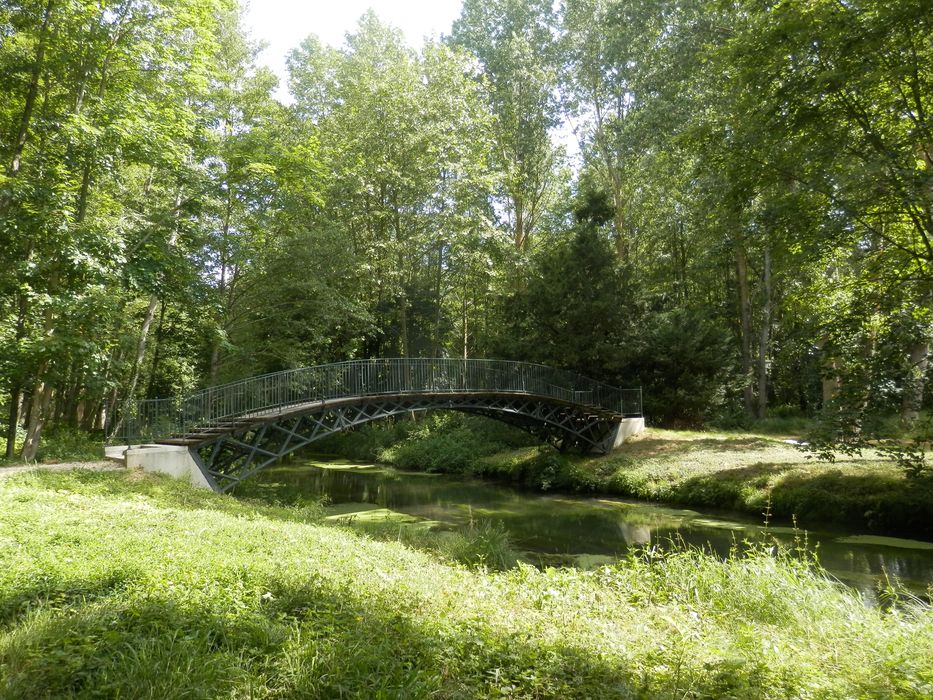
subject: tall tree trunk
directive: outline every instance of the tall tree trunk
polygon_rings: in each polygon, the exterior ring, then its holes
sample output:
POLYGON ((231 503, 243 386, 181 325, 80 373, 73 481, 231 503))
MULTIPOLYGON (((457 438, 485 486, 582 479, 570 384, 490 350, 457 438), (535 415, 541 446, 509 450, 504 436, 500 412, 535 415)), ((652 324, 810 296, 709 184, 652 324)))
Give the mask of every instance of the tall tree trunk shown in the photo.
MULTIPOLYGON (((49 383, 40 380, 34 388, 30 402, 26 440, 21 455, 22 461, 35 461, 40 443, 41 437, 53 392, 53 388, 49 383)), ((48 362, 44 362, 37 375, 43 377, 48 370, 48 362)))
MULTIPOLYGON (((10 177, 16 176, 21 169, 23 152, 28 141, 32 119, 38 95, 41 76, 44 65, 44 59, 48 44, 49 27, 56 0, 48 0, 44 10, 23 109, 14 139, 10 162, 7 166, 7 172, 10 177)), ((22 386, 17 380, 11 389, 6 441, 5 458, 12 459, 15 454, 15 441, 19 419, 20 405, 22 398, 22 386)), ((21 297, 19 306, 21 311, 17 326, 17 342, 24 338, 23 313, 24 301, 21 297)), ((26 254, 26 260, 31 256, 31 251, 26 254)))
MULTIPOLYGON (((23 386, 19 377, 14 377, 10 392, 10 403, 9 408, 5 455, 6 459, 12 459, 15 455, 15 442, 20 414, 20 404, 22 400, 22 394, 23 386)), ((28 310, 28 303, 27 298, 22 292, 16 291, 18 311, 15 334, 16 347, 19 347, 26 335, 26 317, 28 310)), ((27 260, 32 257, 31 245, 27 253, 27 260)))
POLYGON ((916 422, 919 417, 919 412, 922 407, 925 387, 926 374, 928 366, 929 350, 929 343, 925 339, 916 343, 911 349, 909 356, 909 373, 902 400, 901 415, 902 419, 910 423, 916 422))
POLYGON ((410 357, 409 317, 408 311, 409 303, 407 295, 403 293, 399 300, 398 316, 400 328, 400 333, 401 357, 410 357))
POLYGON ((513 196, 513 206, 515 214, 514 243, 516 250, 521 251, 525 250, 527 238, 527 233, 525 229, 525 219, 524 204, 521 196, 517 194, 513 196))
POLYGON ((116 424, 112 430, 112 434, 118 434, 125 420, 126 412, 134 399, 137 385, 145 356, 148 333, 155 316, 155 311, 159 302, 158 295, 153 294, 150 299, 140 332, 130 381, 124 401, 124 407, 119 416, 116 424))
MULTIPOLYGON (((150 373, 149 381, 145 393, 145 398, 154 398, 153 393, 154 384, 161 359, 162 344, 164 335, 164 319, 166 306, 164 300, 160 304, 159 322, 156 329, 155 340, 155 344, 152 367, 150 373)), ((215 383, 215 377, 213 365, 212 366, 211 384, 215 383)), ((212 364, 214 359, 212 356, 212 364)))
POLYGON ((8 171, 11 176, 17 174, 21 167, 21 160, 23 151, 28 140, 33 113, 38 93, 41 74, 44 64, 44 58, 48 42, 48 31, 55 0, 48 0, 43 15, 43 19, 39 34, 23 111, 14 143, 14 147, 10 164, 8 171))
POLYGON ((442 310, 442 300, 441 295, 443 271, 444 245, 443 241, 439 241, 437 249, 437 263, 435 273, 434 298, 435 296, 435 312, 433 336, 433 357, 440 357, 441 351, 441 332, 442 310))
MULTIPOLYGON (((137 348, 132 367, 131 379, 124 400, 124 409, 118 417, 117 422, 111 430, 111 434, 117 434, 124 423, 126 413, 135 397, 135 393, 145 356, 148 334, 155 316, 155 311, 160 302, 158 294, 153 293, 151 297, 145 314, 138 341, 137 348)), ((177 222, 181 213, 182 195, 182 188, 179 186, 175 199, 175 205, 173 209, 173 226, 167 244, 169 250, 174 248, 178 240, 177 222)))
POLYGON ((768 367, 768 352, 770 340, 772 304, 771 267, 771 258, 770 247, 766 246, 764 250, 763 271, 763 288, 764 300, 762 312, 762 322, 759 343, 758 374, 758 417, 762 419, 767 417, 768 405, 768 377, 767 373, 768 367))
POLYGON ((463 359, 468 360, 468 342, 469 338, 468 321, 468 308, 467 289, 464 288, 462 300, 462 331, 463 353, 463 359))
POLYGON ((5 458, 9 460, 15 456, 15 445, 19 416, 19 409, 21 398, 21 389, 19 384, 15 384, 10 392, 10 400, 6 438, 5 458))
POLYGON ((741 353, 743 380, 743 393, 745 412, 750 417, 755 415, 754 407, 752 366, 751 353, 751 311, 746 250, 745 251, 744 241, 740 240, 736 242, 736 264, 738 295, 740 317, 741 353))

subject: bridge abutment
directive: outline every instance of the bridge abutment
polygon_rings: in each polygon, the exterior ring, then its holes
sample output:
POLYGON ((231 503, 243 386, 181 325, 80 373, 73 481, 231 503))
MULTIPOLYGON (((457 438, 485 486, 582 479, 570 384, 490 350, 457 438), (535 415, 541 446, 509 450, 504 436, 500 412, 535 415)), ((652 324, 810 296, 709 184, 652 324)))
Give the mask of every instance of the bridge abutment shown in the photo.
POLYGON ((193 456, 190 449, 182 446, 162 445, 145 445, 127 449, 125 453, 125 463, 128 468, 140 468, 147 472, 159 473, 168 475, 188 482, 194 486, 202 488, 213 489, 212 485, 193 456))
POLYGON ((606 439, 607 451, 612 451, 619 448, 630 438, 645 431, 645 424, 644 417, 629 417, 621 420, 606 439))

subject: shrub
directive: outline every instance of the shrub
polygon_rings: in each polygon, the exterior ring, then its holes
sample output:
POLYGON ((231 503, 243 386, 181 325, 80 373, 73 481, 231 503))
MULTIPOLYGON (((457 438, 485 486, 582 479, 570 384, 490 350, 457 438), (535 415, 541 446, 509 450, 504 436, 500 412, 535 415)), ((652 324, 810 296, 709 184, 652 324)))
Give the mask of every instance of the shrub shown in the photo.
POLYGON ((476 471, 478 459, 509 448, 531 444, 534 440, 516 429, 493 420, 452 413, 434 413, 425 418, 405 439, 386 449, 379 456, 380 460, 404 469, 434 472, 459 473, 472 473, 476 471))
POLYGON ((37 461, 42 462, 91 461, 104 458, 103 441, 101 436, 66 427, 57 427, 44 434, 37 456, 37 461))

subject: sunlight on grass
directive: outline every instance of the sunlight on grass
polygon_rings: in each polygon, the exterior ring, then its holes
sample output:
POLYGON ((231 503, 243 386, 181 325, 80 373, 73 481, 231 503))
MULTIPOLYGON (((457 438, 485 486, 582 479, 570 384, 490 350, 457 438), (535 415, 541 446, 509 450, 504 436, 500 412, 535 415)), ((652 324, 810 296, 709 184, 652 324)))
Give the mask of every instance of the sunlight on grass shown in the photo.
MULTIPOLYGON (((448 563, 448 556, 418 551, 399 541, 382 541, 342 526, 324 525, 324 510, 244 503, 151 475, 77 472, 12 476, 0 484, 0 698, 32 698, 95 694, 113 697, 619 697, 927 697, 933 684, 933 615, 928 607, 908 603, 887 612, 866 607, 857 594, 825 579, 808 564, 768 550, 722 562, 694 551, 634 556, 615 565, 540 571, 523 564, 499 574, 448 563)), ((491 550, 503 544, 495 531, 477 533, 491 550)))

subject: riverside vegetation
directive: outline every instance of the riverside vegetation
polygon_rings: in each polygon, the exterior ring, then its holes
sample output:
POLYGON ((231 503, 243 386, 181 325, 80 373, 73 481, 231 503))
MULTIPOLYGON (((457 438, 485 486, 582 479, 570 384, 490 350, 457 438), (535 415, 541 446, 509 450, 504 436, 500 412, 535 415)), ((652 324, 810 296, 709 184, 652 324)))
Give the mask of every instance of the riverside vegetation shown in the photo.
POLYGON ((456 563, 435 552, 419 551, 396 541, 378 541, 351 526, 327 524, 320 506, 276 506, 200 491, 167 478, 135 472, 76 472, 16 474, 0 481, 0 697, 277 697, 755 697, 759 698, 928 697, 933 690, 933 610, 907 599, 884 609, 866 607, 856 593, 824 578, 812 560, 802 561, 764 543, 723 562, 697 551, 647 552, 592 571, 517 566, 501 572, 456 563))
POLYGON ((403 469, 462 474, 495 479, 535 489, 582 493, 602 493, 689 506, 718 508, 761 515, 767 508, 774 517, 790 521, 794 516, 805 527, 830 523, 881 534, 933 539, 933 474, 910 478, 892 461, 869 451, 862 457, 839 458, 831 465, 811 459, 787 440, 787 429, 806 430, 806 423, 773 421, 763 425, 786 435, 771 435, 760 432, 718 431, 699 432, 652 429, 625 444, 620 450, 607 456, 562 454, 519 431, 487 419, 440 412, 425 419, 366 426, 354 432, 335 436, 320 444, 320 449, 365 461, 380 461, 403 469))

